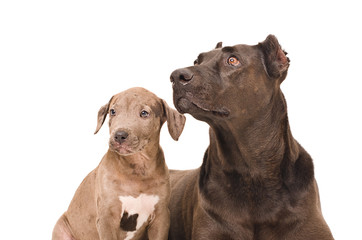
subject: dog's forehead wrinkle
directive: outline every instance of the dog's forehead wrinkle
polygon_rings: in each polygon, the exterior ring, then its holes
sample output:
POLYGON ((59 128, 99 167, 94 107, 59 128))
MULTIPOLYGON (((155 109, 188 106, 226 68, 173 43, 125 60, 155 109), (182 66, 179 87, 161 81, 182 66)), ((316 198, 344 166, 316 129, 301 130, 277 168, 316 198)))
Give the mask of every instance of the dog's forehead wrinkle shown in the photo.
POLYGON ((235 51, 235 47, 231 46, 225 46, 227 47, 223 47, 222 50, 221 48, 222 52, 227 53, 231 53, 235 51))
POLYGON ((222 52, 227 53, 237 53, 241 55, 245 55, 250 56, 254 55, 255 53, 254 47, 249 45, 243 44, 238 44, 240 45, 231 46, 227 46, 223 48, 222 47, 222 52))
POLYGON ((132 96, 134 97, 129 97, 119 98, 118 101, 114 102, 111 107, 116 108, 120 111, 123 111, 129 113, 136 111, 146 110, 148 111, 154 108, 157 104, 157 103, 154 99, 150 97, 138 96, 132 96))
POLYGON ((199 54, 197 60, 199 63, 202 62, 206 62, 212 59, 217 56, 218 56, 221 51, 220 49, 214 49, 208 52, 203 52, 199 54))

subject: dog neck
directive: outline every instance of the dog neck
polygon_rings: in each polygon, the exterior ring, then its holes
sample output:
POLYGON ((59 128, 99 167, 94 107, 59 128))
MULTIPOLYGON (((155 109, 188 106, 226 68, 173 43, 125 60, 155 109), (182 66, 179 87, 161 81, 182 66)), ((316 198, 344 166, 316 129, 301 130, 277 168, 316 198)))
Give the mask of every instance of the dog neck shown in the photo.
POLYGON ((157 146, 148 146, 143 150, 139 152, 133 154, 127 155, 121 155, 109 149, 105 157, 112 163, 112 167, 118 172, 120 172, 131 177, 142 177, 146 178, 153 175, 157 171, 164 171, 160 167, 165 166, 165 161, 163 152, 161 147, 157 143, 157 146))
POLYGON ((210 131, 210 145, 208 150, 210 154, 206 153, 207 164, 213 164, 220 165, 216 169, 221 169, 226 172, 232 172, 236 171, 248 176, 278 178, 280 175, 280 165, 286 160, 292 163, 296 161, 299 153, 298 145, 291 133, 288 121, 286 103, 283 95, 280 90, 271 100, 268 106, 261 110, 259 115, 247 124, 242 124, 236 121, 211 126, 210 131))
MULTIPOLYGON (((249 216, 256 221, 272 220, 292 202, 296 203, 302 199, 312 184, 314 177, 313 163, 309 155, 294 139, 290 131, 285 101, 281 91, 256 119, 246 126, 236 122, 229 124, 211 126, 210 133, 210 145, 205 154, 203 163, 200 169, 199 182, 199 188, 205 199, 214 199, 217 192, 225 192, 231 199, 221 199, 218 204, 232 205, 236 209, 243 209, 249 212, 249 216)), ((213 203, 205 201, 205 208, 211 207, 213 203)))

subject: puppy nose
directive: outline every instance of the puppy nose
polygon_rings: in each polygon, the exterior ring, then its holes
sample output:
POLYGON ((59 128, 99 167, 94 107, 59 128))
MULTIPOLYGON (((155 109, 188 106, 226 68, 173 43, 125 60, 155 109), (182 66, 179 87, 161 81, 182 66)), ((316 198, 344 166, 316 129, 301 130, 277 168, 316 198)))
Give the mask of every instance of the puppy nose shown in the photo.
POLYGON ((128 135, 128 133, 124 131, 117 131, 115 134, 114 139, 115 137, 115 141, 121 144, 122 143, 127 139, 128 135))
POLYGON ((172 83, 179 82, 185 85, 190 82, 193 78, 194 75, 193 75, 192 71, 186 68, 181 68, 183 69, 178 69, 171 73, 170 79, 172 83))

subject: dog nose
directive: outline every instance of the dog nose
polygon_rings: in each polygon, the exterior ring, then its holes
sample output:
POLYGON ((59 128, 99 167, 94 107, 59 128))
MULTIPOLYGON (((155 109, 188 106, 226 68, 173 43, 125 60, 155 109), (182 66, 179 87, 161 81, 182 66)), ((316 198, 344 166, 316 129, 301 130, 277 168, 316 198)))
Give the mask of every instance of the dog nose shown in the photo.
POLYGON ((127 139, 128 135, 128 133, 124 131, 117 131, 115 134, 115 141, 121 144, 122 143, 127 139))
POLYGON ((193 79, 193 75, 192 71, 186 68, 181 68, 183 69, 178 69, 173 72, 172 73, 170 77, 171 82, 174 83, 177 81, 178 82, 183 83, 181 84, 185 85, 193 79))

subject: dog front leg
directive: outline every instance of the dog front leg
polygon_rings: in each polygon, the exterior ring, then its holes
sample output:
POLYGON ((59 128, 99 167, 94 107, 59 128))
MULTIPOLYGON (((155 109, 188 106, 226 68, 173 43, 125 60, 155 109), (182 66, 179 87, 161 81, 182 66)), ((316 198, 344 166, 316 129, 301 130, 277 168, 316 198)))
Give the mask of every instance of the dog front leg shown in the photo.
POLYGON ((111 209, 103 209, 98 212, 98 216, 96 222, 97 229, 99 236, 100 240, 116 240, 120 239, 119 233, 119 229, 116 227, 120 224, 117 224, 115 220, 115 219, 111 217, 115 215, 111 213, 111 209))
POLYGON ((170 213, 168 207, 163 207, 165 208, 158 209, 156 208, 154 219, 153 219, 148 228, 148 236, 150 240, 167 240, 168 238, 169 229, 170 225, 170 213))
POLYGON ((117 234, 113 227, 110 223, 107 218, 102 218, 102 217, 97 219, 97 228, 100 240, 117 240, 117 234))

